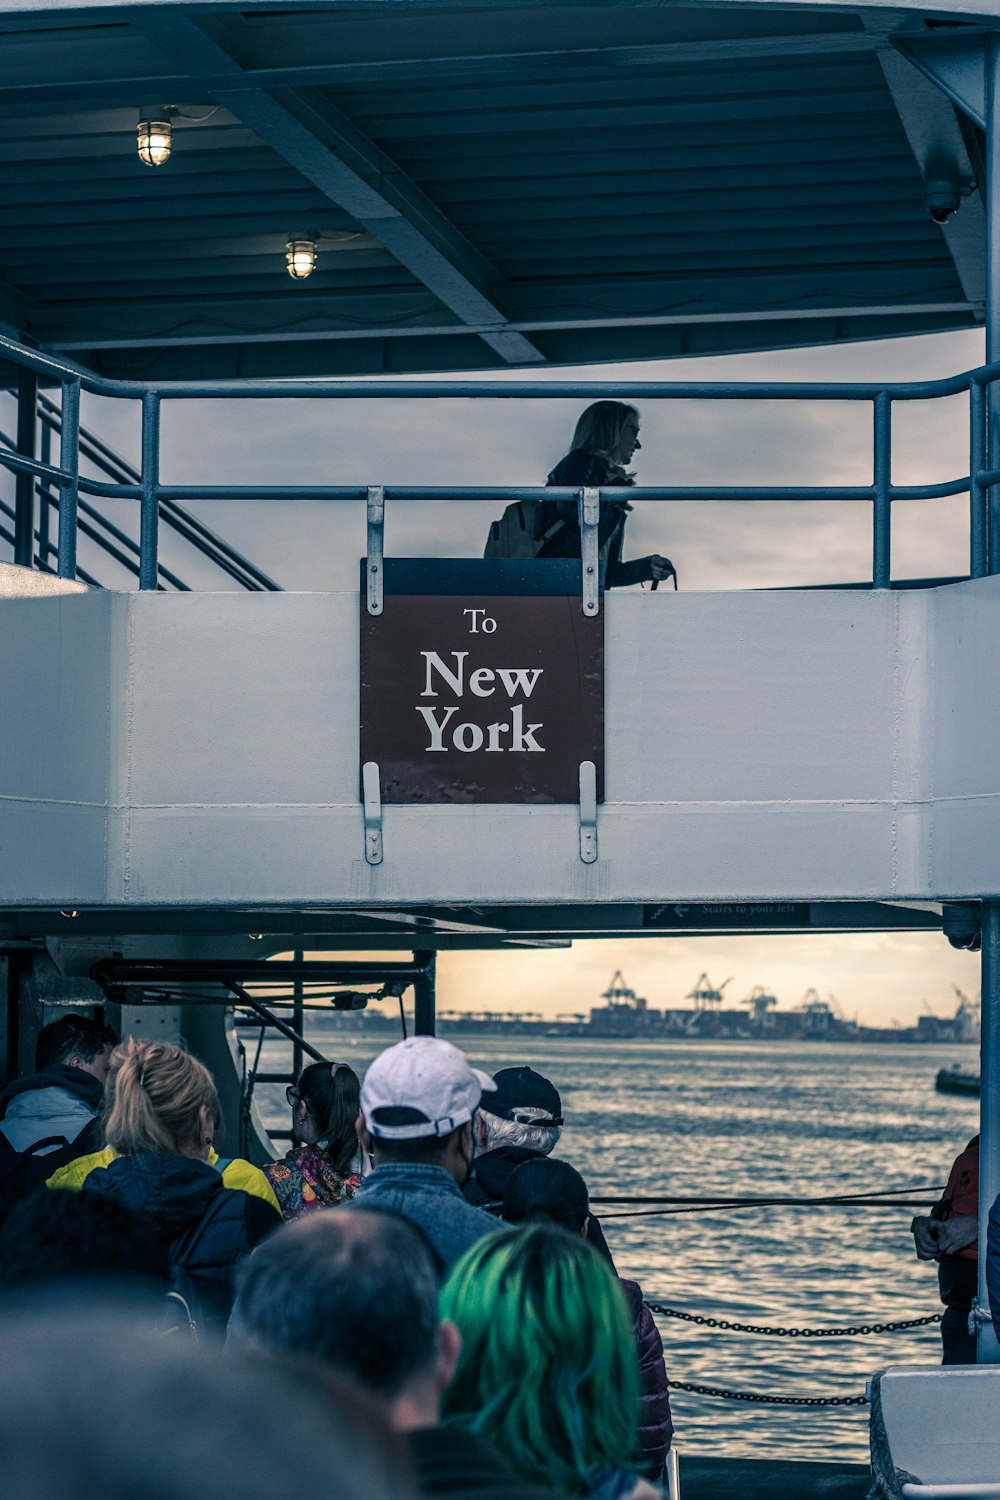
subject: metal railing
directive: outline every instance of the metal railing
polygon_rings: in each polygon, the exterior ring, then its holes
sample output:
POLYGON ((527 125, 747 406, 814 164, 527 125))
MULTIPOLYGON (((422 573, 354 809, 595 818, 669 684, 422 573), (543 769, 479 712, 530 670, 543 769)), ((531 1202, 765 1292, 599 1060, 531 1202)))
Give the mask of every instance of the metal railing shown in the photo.
MULTIPOLYGON (((974 579, 1000 570, 1000 467, 988 468, 989 387, 1000 378, 1000 362, 941 380, 921 382, 640 382, 342 379, 163 383, 106 379, 0 337, 0 358, 61 389, 58 411, 49 403, 60 440, 57 465, 17 452, 9 440, 0 449, 0 466, 32 476, 55 491, 58 523, 57 567, 60 577, 77 577, 77 532, 86 532, 81 495, 139 502, 138 587, 155 590, 162 571, 158 562, 159 522, 174 525, 181 504, 205 500, 367 501, 368 519, 369 612, 380 613, 385 501, 492 501, 579 500, 582 543, 582 589, 585 598, 595 590, 597 527, 597 490, 515 486, 248 485, 194 486, 165 484, 160 477, 160 421, 163 402, 211 399, 405 400, 459 397, 478 400, 619 399, 623 400, 833 402, 863 403, 871 407, 873 467, 872 483, 823 486, 635 486, 629 498, 666 502, 869 502, 872 507, 872 587, 883 590, 891 586, 891 511, 894 502, 933 500, 968 493, 970 506, 970 574, 974 579), (894 404, 964 395, 969 394, 970 473, 941 483, 903 486, 892 483, 892 421, 894 404), (141 467, 107 482, 80 474, 80 455, 89 457, 80 435, 80 392, 141 402, 141 467)), ((276 586, 256 570, 259 588, 276 586)), ((190 529, 203 524, 181 512, 190 529)))
MULTIPOLYGON (((281 586, 199 519, 174 502, 165 501, 160 504, 161 520, 198 552, 247 591, 281 591, 281 586)), ((138 579, 140 575, 140 546, 130 535, 112 523, 99 508, 78 497, 78 531, 94 542, 97 548, 138 579)), ((88 460, 97 470, 119 485, 140 485, 142 476, 125 459, 96 435, 81 425, 79 432, 79 456, 88 460)), ((39 519, 32 536, 34 564, 42 571, 52 571, 48 561, 59 552, 49 539, 49 513, 58 512, 59 502, 47 479, 37 479, 33 488, 39 504, 39 519)), ((43 392, 37 394, 36 416, 40 426, 39 456, 43 464, 49 464, 52 436, 61 434, 61 408, 43 392)), ((157 570, 160 588, 167 584, 178 591, 191 591, 191 586, 160 561, 157 570)), ((16 524, 12 533, 0 523, 0 536, 16 549, 17 509, 0 499, 0 512, 16 524)), ((19 444, 0 429, 0 446, 15 452, 19 444)), ((98 588, 98 580, 78 566, 78 577, 98 588)))

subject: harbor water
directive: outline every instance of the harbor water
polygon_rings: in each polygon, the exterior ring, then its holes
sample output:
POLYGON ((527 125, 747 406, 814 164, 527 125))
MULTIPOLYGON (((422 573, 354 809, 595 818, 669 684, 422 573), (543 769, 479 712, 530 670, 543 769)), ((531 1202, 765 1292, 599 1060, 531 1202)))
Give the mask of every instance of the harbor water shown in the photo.
MULTIPOLYGON (((920 1186, 912 1196, 929 1207, 955 1156, 978 1129, 978 1101, 935 1094, 935 1070, 958 1061, 974 1069, 978 1056, 970 1047, 726 1042, 643 1041, 453 1035, 473 1061, 489 1071, 525 1062, 551 1077, 561 1091, 567 1124, 557 1152, 583 1172, 593 1196, 816 1197, 920 1186)), ((901 1320, 939 1311, 935 1265, 915 1260, 909 1226, 917 1207, 768 1207, 647 1215, 624 1205, 597 1209, 620 1274, 639 1280, 648 1298, 703 1316, 770 1326, 819 1328, 901 1320)), ((892 1364, 940 1361, 938 1325, 908 1331, 839 1339, 761 1337, 659 1318, 670 1378, 738 1390, 795 1396, 861 1396, 870 1373, 892 1364)), ((867 1408, 756 1405, 674 1391, 672 1398, 679 1451, 690 1454, 863 1461, 867 1456, 867 1408)), ((383 1044, 374 1036, 311 1033, 325 1055, 351 1063, 360 1074, 383 1044)), ((288 1127, 282 1090, 261 1086, 256 1097, 269 1127, 288 1127)), ((261 1065, 269 1071, 288 1056, 281 1043, 267 1041, 261 1065)))

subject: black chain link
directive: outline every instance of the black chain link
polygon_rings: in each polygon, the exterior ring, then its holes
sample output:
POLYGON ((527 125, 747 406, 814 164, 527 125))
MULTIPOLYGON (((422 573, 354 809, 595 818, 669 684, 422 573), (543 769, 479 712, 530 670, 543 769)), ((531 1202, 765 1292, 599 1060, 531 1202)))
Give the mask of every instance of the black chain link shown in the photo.
POLYGON ((944 1314, 936 1313, 913 1319, 835 1328, 772 1327, 768 1326, 749 1325, 713 1317, 688 1313, 656 1302, 646 1302, 649 1309, 654 1313, 721 1330, 746 1332, 763 1336, 813 1338, 831 1338, 859 1336, 914 1328, 940 1322, 944 1314))
POLYGON ((863 1406, 868 1404, 867 1396, 841 1397, 802 1397, 780 1396, 764 1393, 736 1391, 693 1383, 669 1380, 670 1388, 716 1397, 744 1402, 806 1407, 863 1406))

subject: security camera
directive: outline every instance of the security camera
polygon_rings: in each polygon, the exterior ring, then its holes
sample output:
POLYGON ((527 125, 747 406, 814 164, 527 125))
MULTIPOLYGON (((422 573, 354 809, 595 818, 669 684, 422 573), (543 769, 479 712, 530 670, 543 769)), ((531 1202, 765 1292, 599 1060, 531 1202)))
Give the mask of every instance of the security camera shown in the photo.
POLYGON ((967 902, 945 902, 942 907, 942 925, 944 934, 951 946, 960 950, 976 952, 981 949, 981 928, 979 903, 967 902))
POLYGON ((959 210, 961 199, 960 183, 952 179, 935 179, 927 182, 925 186, 924 206, 935 223, 944 224, 959 210))

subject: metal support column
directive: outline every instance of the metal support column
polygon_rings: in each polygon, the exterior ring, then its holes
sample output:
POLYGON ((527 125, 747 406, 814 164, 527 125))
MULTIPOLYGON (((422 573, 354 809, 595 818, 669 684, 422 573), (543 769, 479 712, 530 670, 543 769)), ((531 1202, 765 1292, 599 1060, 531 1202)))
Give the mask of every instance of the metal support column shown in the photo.
MULTIPOLYGON (((34 562, 35 475, 17 472, 15 483, 15 525, 14 564, 31 568, 34 562)), ((35 459, 36 415, 38 387, 37 372, 21 367, 18 377, 16 440, 17 453, 35 459)))
MULTIPOLYGON (((291 1025, 301 1039, 304 1029, 304 987, 301 975, 296 975, 293 981, 293 1004, 291 1025)), ((294 1080, 297 1083, 303 1067, 303 1048, 300 1040, 293 1042, 292 1069, 294 1080)), ((300 947, 293 950, 293 961, 301 966, 304 960, 304 950, 300 947)))
MULTIPOLYGON (((986 228, 987 232, 985 325, 986 329, 986 363, 1000 359, 1000 36, 993 33, 986 40, 986 228)), ((992 486, 988 500, 987 574, 1000 573, 1000 487, 992 486)), ((1000 467, 1000 383, 992 381, 987 390, 988 432, 988 467, 1000 467)))
MULTIPOLYGON (((994 899, 982 901, 981 928, 982 933, 981 1106, 980 1186, 979 1192, 978 1301, 983 1310, 989 1306, 985 1277, 988 1219, 990 1210, 1000 1191, 1000 901, 994 899)), ((1000 1348, 989 1318, 977 1323, 977 1363, 1000 1363, 1000 1348)))
POLYGON ((414 963, 420 965, 422 972, 413 980, 414 994, 414 1035, 434 1035, 436 1019, 436 952, 432 951, 414 951, 413 956, 414 963))
MULTIPOLYGON (((981 917, 982 1010, 981 1021, 980 1185, 979 1190, 978 1302, 981 1310, 989 1307, 985 1277, 988 1216, 1000 1189, 1000 901, 983 899, 981 917)), ((1000 358, 1000 37, 994 34, 986 40, 986 209, 987 231, 986 280, 986 362, 1000 358)), ((995 486, 989 491, 987 531, 987 574, 1000 573, 1000 494, 995 486)), ((987 462, 990 467, 1000 461, 1000 387, 995 381, 987 389, 987 462)), ((977 1321, 977 1363, 1000 1363, 1000 1348, 990 1320, 977 1321)))

